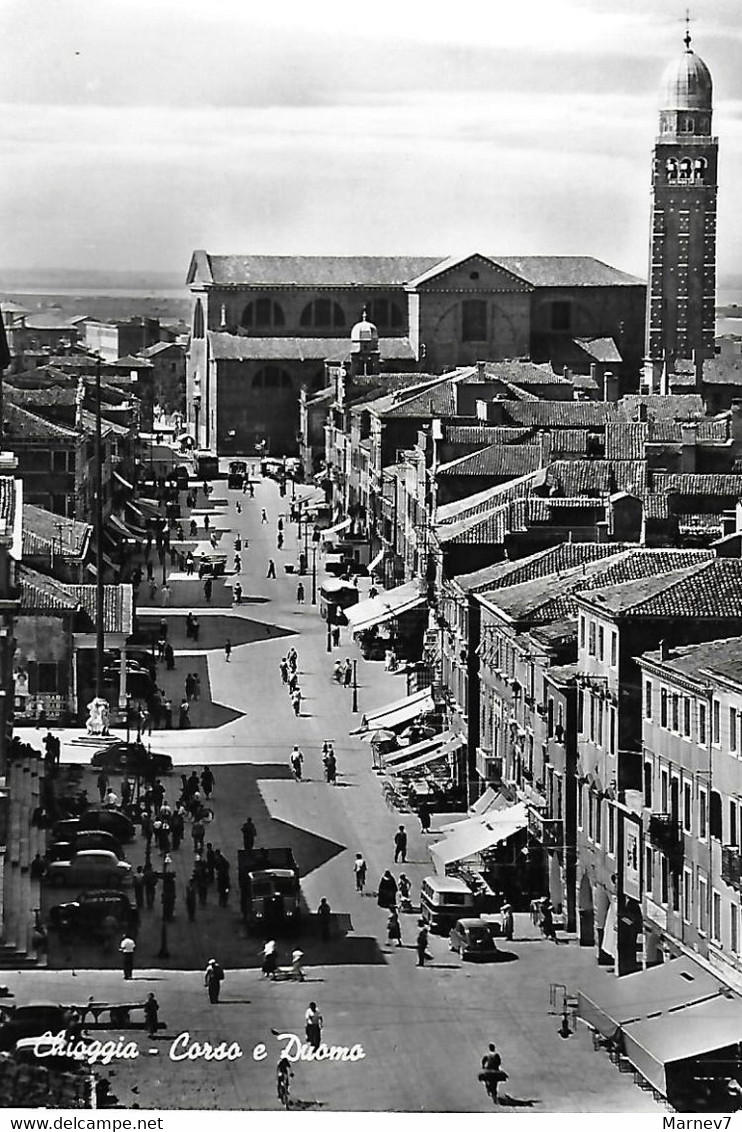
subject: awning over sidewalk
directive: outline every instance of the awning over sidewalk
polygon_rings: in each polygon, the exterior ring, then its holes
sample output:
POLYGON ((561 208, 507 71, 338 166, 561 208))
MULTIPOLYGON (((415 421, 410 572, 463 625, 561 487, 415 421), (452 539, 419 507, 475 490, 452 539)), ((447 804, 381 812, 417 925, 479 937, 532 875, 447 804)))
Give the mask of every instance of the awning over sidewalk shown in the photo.
POLYGON ((488 787, 485 791, 470 808, 470 815, 482 816, 492 811, 501 811, 508 808, 512 803, 499 791, 494 790, 492 787, 488 787))
POLYGON ((454 736, 454 732, 448 730, 416 743, 382 754, 384 766, 389 768, 392 773, 396 764, 425 753, 441 745, 449 742, 454 736))
POLYGON ((391 703, 363 716, 361 727, 350 733, 357 734, 363 731, 384 729, 404 725, 424 713, 433 711, 435 706, 432 694, 432 688, 429 686, 405 698, 391 703))
POLYGON ((742 1041, 742 1000, 736 994, 732 997, 717 996, 673 1012, 628 1025, 623 1030, 624 1047, 626 1056, 648 1083, 666 1097, 668 1090, 668 1068, 672 1065, 719 1051, 742 1041))
POLYGON ((419 583, 414 581, 380 593, 377 597, 360 602, 351 609, 345 611, 346 616, 351 633, 358 633, 425 604, 426 596, 420 592, 419 583))
POLYGON ((450 836, 430 846, 430 853, 436 872, 440 875, 445 875, 446 866, 473 858, 495 847, 523 829, 527 827, 527 812, 524 803, 519 803, 484 819, 474 819, 456 824, 450 836))
POLYGON ((698 964, 687 958, 679 958, 656 967, 617 978, 605 977, 578 992, 578 1007, 580 1015, 586 1022, 608 1039, 614 1039, 625 1025, 652 1016, 669 1012, 718 995, 724 985, 698 964))
POLYGON ((107 529, 113 532, 121 538, 134 542, 139 542, 139 537, 130 530, 118 516, 111 514, 106 521, 107 529))
POLYGON ((322 539, 325 540, 332 536, 348 529, 351 525, 351 518, 346 518, 330 527, 322 531, 322 539))
POLYGON ((138 506, 128 499, 125 504, 125 508, 131 522, 140 526, 145 530, 149 520, 138 506))
POLYGON ((381 565, 386 553, 386 548, 382 548, 371 560, 368 565, 368 570, 370 574, 381 565))
POLYGON ((133 485, 126 480, 120 473, 118 470, 114 470, 113 475, 114 479, 123 487, 127 490, 132 491, 134 490, 133 485))
POLYGON ((452 736, 446 741, 440 742, 442 736, 438 736, 439 743, 430 749, 417 755, 400 762, 389 768, 389 773, 395 775, 414 770, 433 763, 438 760, 449 757, 463 745, 460 736, 452 736))

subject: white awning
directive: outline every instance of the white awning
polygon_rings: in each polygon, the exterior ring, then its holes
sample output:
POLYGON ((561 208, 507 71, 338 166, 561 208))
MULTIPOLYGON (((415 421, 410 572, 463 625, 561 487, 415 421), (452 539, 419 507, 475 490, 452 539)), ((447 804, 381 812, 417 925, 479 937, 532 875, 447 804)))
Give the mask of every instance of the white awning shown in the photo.
POLYGON ((133 491, 133 485, 126 480, 118 471, 114 469, 113 473, 113 477, 118 481, 121 486, 130 491, 133 491))
POLYGON ((112 514, 108 517, 107 522, 108 527, 114 531, 120 536, 130 541, 139 542, 138 536, 134 535, 118 516, 112 514))
MULTIPOLYGON (((430 764, 436 760, 447 758, 462 747, 462 739, 458 736, 454 736, 424 752, 396 764, 390 768, 390 773, 396 775, 408 772, 430 764)), ((442 736, 438 736, 439 741, 442 736)))
POLYGON ((389 768, 391 773, 395 773, 395 764, 402 762, 415 757, 450 741, 455 736, 452 731, 448 730, 416 743, 396 749, 383 755, 384 766, 389 768))
POLYGON ((346 518, 330 527, 322 531, 322 539, 325 540, 336 534, 348 529, 351 525, 351 518, 346 518))
POLYGON ((483 819, 475 819, 457 824, 450 836, 430 846, 430 853, 436 872, 440 875, 445 875, 446 867, 454 863, 474 858, 496 846, 527 827, 527 812, 524 804, 520 803, 483 819))
POLYGON ((363 731, 398 727, 409 722, 421 714, 435 710, 431 685, 399 701, 393 702, 363 716, 361 727, 350 733, 357 734, 363 731))
POLYGON ((499 791, 494 790, 492 787, 488 787, 484 792, 470 808, 470 814, 481 816, 492 811, 500 811, 509 807, 512 803, 499 791))
POLYGON ((374 598, 360 602, 351 609, 346 611, 346 616, 351 633, 358 633, 425 604, 426 596, 420 593, 419 582, 413 581, 379 594, 374 598))
POLYGON ((386 548, 382 548, 368 564, 368 570, 370 574, 373 571, 380 565, 384 558, 386 553, 386 548))

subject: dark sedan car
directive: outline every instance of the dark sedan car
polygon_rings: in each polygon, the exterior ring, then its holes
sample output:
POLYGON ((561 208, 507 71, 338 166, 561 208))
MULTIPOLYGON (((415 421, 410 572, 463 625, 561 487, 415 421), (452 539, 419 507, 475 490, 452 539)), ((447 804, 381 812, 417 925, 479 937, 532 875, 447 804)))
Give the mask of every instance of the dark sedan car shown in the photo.
POLYGON ((110 833, 121 843, 128 842, 134 838, 135 828, 129 817, 121 811, 110 808, 93 806, 84 811, 80 818, 78 827, 79 831, 96 830, 102 830, 110 833))
POLYGON ((54 906, 50 912, 50 925, 56 928, 60 928, 96 938, 102 937, 106 932, 106 921, 113 921, 122 929, 128 929, 134 925, 134 909, 128 897, 119 891, 103 890, 80 894, 77 900, 54 906))
POLYGON ((109 774, 125 774, 151 779, 171 773, 173 768, 172 758, 168 754, 150 751, 140 742, 119 741, 94 754, 90 764, 97 769, 103 769, 109 774))
POLYGON ((458 952, 462 959, 466 959, 482 961, 497 960, 499 954, 491 934, 490 927, 484 920, 477 918, 466 918, 457 921, 449 934, 449 949, 458 952))
POLYGON ((0 1050, 7 1051, 13 1050, 17 1041, 27 1038, 39 1036, 49 1031, 53 1034, 59 1033, 67 1025, 68 1017, 65 1008, 58 1004, 50 1003, 33 1003, 2 1010, 4 1016, 0 1024, 0 1050))
POLYGON ((101 830, 82 830, 77 828, 68 839, 57 840, 52 843, 47 850, 46 857, 48 861, 65 860, 70 860, 76 852, 86 850, 108 850, 114 853, 120 859, 124 859, 125 854, 118 839, 112 833, 101 830))

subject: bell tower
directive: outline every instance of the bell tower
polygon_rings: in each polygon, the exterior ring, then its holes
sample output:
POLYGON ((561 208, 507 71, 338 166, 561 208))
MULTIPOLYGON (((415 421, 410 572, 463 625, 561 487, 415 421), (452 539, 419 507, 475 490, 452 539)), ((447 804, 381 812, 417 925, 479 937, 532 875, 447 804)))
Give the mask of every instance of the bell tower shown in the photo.
POLYGON ((718 142, 711 134, 712 106, 712 79, 706 64, 691 50, 691 36, 686 29, 684 54, 666 69, 661 86, 659 128, 654 150, 651 192, 651 218, 644 377, 645 391, 668 392, 668 379, 678 359, 693 361, 699 390, 704 358, 713 357, 715 326, 717 170, 718 142))

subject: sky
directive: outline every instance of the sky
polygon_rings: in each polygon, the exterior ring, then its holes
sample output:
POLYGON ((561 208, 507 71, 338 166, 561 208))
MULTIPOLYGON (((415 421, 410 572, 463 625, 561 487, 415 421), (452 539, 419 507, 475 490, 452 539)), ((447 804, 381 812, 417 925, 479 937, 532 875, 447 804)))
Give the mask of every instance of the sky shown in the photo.
MULTIPOLYGON (((659 85, 664 67, 684 51, 685 6, 664 0, 381 0, 372 3, 217 0, 2 0, 0 21, 0 268, 169 271, 185 277, 192 250, 271 254, 590 254, 643 277, 647 268, 651 150, 657 127, 659 85)), ((742 274, 742 230, 736 200, 742 180, 742 14, 739 0, 694 0, 690 29, 694 46, 714 77, 714 132, 720 139, 719 275, 742 274)))

